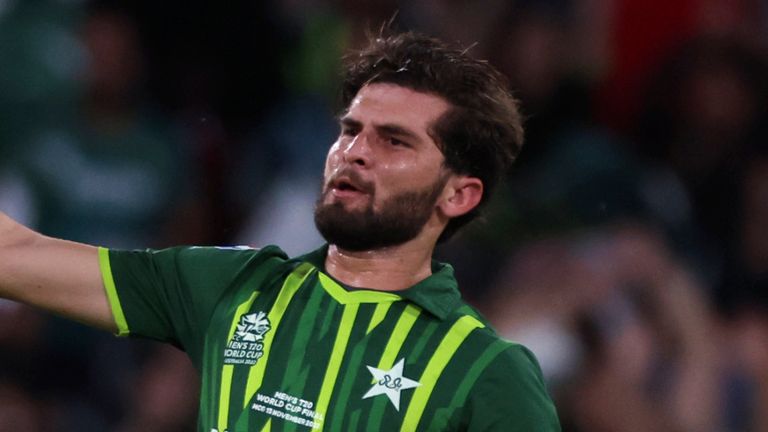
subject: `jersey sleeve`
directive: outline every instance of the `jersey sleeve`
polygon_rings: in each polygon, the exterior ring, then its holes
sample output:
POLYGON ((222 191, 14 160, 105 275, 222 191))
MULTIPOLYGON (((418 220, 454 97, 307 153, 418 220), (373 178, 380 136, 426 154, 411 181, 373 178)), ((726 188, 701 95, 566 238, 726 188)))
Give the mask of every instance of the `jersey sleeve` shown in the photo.
POLYGON ((497 431, 502 432, 560 432, 561 430, 555 407, 547 392, 539 365, 533 354, 526 348, 518 344, 511 344, 509 348, 500 354, 486 367, 473 388, 468 401, 470 416, 467 430, 471 432, 497 431))
MULTIPOLYGON (((100 249, 100 265, 107 295, 118 329, 118 334, 143 337, 171 343, 185 350, 191 355, 201 351, 205 333, 214 309, 227 291, 253 278, 253 274, 265 270, 270 260, 282 262, 286 257, 277 247, 268 247, 260 250, 243 248, 181 247, 161 250, 125 251, 100 249)), ((253 290, 259 290, 260 286, 253 286, 253 290)))

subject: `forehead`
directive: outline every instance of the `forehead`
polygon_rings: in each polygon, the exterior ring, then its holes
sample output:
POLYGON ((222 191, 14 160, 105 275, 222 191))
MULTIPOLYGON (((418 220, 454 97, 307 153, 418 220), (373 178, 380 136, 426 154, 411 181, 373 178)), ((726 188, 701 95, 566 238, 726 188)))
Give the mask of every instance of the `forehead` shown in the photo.
POLYGON ((450 108, 450 104, 446 100, 439 96, 414 90, 389 83, 373 83, 362 87, 352 101, 344 117, 349 117, 364 123, 369 122, 375 124, 397 124, 408 128, 415 132, 426 135, 432 124, 450 108))

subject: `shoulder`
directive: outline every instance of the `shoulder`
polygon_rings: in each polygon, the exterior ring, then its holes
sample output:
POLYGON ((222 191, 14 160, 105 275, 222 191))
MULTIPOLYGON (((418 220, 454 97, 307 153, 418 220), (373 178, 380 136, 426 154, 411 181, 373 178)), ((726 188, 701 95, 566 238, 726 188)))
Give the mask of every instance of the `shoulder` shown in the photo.
POLYGON ((520 389, 528 393, 538 393, 548 398, 546 386, 538 360, 528 348, 518 343, 499 339, 498 343, 504 346, 500 353, 488 366, 481 377, 492 385, 504 386, 503 383, 512 388, 520 389))
POLYGON ((476 368, 481 368, 476 385, 488 384, 500 389, 504 387, 538 389, 545 392, 545 384, 539 363, 534 353, 522 344, 502 338, 484 317, 472 308, 468 306, 462 310, 466 313, 463 318, 476 322, 477 328, 473 333, 472 338, 468 340, 467 348, 475 353, 473 361, 476 368))
POLYGON ((274 258, 287 259, 286 255, 278 246, 272 245, 261 248, 256 248, 248 246, 180 246, 162 250, 149 251, 157 253, 170 252, 181 256, 192 257, 210 257, 251 259, 256 258, 265 259, 274 258))
POLYGON ((543 391, 545 387, 543 376, 538 361, 533 353, 526 347, 516 342, 510 341, 500 337, 493 327, 475 310, 468 306, 463 306, 457 310, 449 320, 452 330, 465 333, 466 338, 462 343, 457 354, 457 359, 466 367, 472 370, 478 377, 473 386, 484 385, 489 385, 499 388, 506 386, 512 386, 518 388, 537 388, 543 391))
POLYGON ((538 362, 534 354, 526 347, 518 343, 501 338, 485 319, 476 311, 467 305, 457 310, 458 319, 475 320, 477 326, 463 346, 466 373, 467 392, 464 415, 468 430, 541 431, 560 431, 555 407, 550 397, 538 362))
POLYGON ((510 384, 516 380, 530 382, 529 385, 535 385, 544 388, 545 384, 539 363, 534 353, 522 344, 502 338, 497 333, 480 315, 464 315, 475 322, 478 327, 469 340, 466 348, 475 353, 474 361, 478 367, 482 367, 480 379, 484 378, 491 382, 505 382, 510 384))
POLYGON ((156 280, 175 285, 179 282, 191 286, 225 286, 237 278, 278 268, 289 259, 284 252, 274 245, 259 249, 244 247, 179 246, 165 249, 123 250, 108 250, 109 272, 122 281, 131 280, 156 280))
POLYGON ((492 357, 484 367, 470 393, 468 402, 471 407, 472 423, 476 425, 485 425, 477 430, 533 431, 559 431, 560 429, 555 407, 548 392, 537 360, 533 353, 523 345, 497 338, 491 346, 496 346, 496 352, 491 352, 492 357))
POLYGON ((287 261, 287 256, 278 246, 268 246, 260 249, 244 246, 223 247, 219 246, 178 246, 164 249, 126 250, 110 250, 110 256, 114 259, 143 259, 158 263, 166 263, 184 267, 190 267, 200 270, 224 266, 257 264, 272 261, 277 262, 287 261))

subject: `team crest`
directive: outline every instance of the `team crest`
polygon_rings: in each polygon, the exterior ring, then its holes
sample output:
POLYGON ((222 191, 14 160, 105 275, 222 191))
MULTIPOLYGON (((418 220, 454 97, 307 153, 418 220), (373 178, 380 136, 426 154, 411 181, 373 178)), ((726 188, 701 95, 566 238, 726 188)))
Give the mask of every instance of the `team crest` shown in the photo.
POLYGON ((224 351, 224 363, 238 365, 254 365, 263 355, 265 334, 271 329, 271 324, 264 311, 250 314, 243 314, 236 326, 235 331, 230 341, 224 351))

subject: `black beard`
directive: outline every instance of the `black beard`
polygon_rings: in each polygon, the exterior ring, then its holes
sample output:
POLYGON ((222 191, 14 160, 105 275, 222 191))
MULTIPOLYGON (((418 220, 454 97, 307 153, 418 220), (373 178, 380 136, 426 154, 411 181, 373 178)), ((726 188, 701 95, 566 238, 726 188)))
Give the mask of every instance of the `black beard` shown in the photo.
POLYGON ((381 212, 374 212, 372 201, 364 210, 348 211, 340 201, 328 205, 323 203, 324 194, 322 194, 316 203, 314 217, 316 227, 327 242, 347 251, 360 251, 375 250, 402 244, 415 238, 421 231, 431 216, 437 199, 447 180, 441 177, 435 184, 423 190, 406 192, 393 196, 383 203, 381 212))

